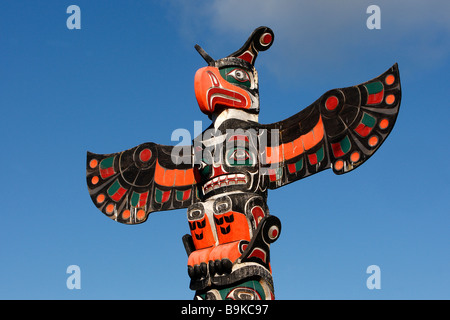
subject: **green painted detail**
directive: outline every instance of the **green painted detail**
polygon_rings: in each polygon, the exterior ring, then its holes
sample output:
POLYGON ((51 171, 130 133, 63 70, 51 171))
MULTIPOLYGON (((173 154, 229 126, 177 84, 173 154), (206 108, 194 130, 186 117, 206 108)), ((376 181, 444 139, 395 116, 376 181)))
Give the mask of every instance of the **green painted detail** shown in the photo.
POLYGON ((340 143, 341 149, 345 155, 351 148, 351 143, 347 135, 340 143))
MULTIPOLYGON (((266 300, 266 298, 272 298, 270 297, 266 297, 264 289, 260 282, 256 280, 249 280, 234 286, 218 289, 214 289, 219 293, 222 300, 232 300, 231 294, 233 290, 238 289, 236 290, 243 289, 239 294, 241 298, 245 299, 246 295, 252 295, 257 294, 261 300, 266 300)), ((202 299, 206 300, 209 291, 197 295, 202 299)), ((249 298, 251 296, 246 296, 249 298)))
POLYGON ((255 163, 254 162, 250 153, 247 148, 243 147, 235 147, 227 151, 227 157, 228 161, 231 166, 251 166, 255 163))
POLYGON ((243 85, 249 88, 251 87, 250 76, 248 75, 248 71, 245 70, 238 67, 227 67, 219 70, 220 73, 223 79, 224 79, 228 82, 234 84, 243 85), (244 74, 245 78, 248 78, 248 80, 243 80, 245 79, 239 80, 238 77, 240 71, 244 74))
POLYGON ((237 288, 240 288, 253 290, 257 292, 261 298, 261 300, 265 300, 266 299, 262 285, 256 280, 249 280, 251 281, 247 281, 235 286, 219 290, 219 292, 223 300, 231 300, 231 298, 226 299, 228 298, 227 297, 231 291, 237 288))
MULTIPOLYGON (((254 291, 260 296, 261 300, 265 300, 266 296, 264 292, 264 289, 260 283, 256 280, 250 280, 239 284, 238 285, 218 290, 222 300, 232 300, 232 298, 231 297, 227 298, 230 293, 234 290, 238 288, 242 288, 244 292, 245 291, 250 290, 250 291, 254 291)), ((206 293, 200 296, 205 299, 206 297, 206 293)))
POLYGON ((199 169, 200 175, 204 177, 209 175, 211 172, 211 167, 213 166, 209 165, 205 165, 203 168, 199 169))
POLYGON ((111 196, 115 194, 120 188, 121 187, 119 182, 117 181, 119 180, 115 180, 115 182, 108 188, 107 192, 109 196, 111 196))
POLYGON ((162 203, 163 195, 165 193, 157 188, 155 188, 155 201, 159 203, 162 203))
POLYGON ((295 168, 297 172, 301 170, 303 167, 303 159, 301 159, 295 163, 295 168))
POLYGON ((316 153, 317 158, 317 162, 319 162, 323 161, 324 157, 324 150, 323 145, 316 153))
POLYGON ((136 207, 138 205, 140 197, 140 194, 133 191, 131 198, 131 206, 136 207))
POLYGON ((163 191, 157 188, 155 188, 155 201, 158 203, 164 203, 168 201, 170 196, 171 191, 163 191))
POLYGON ((366 126, 372 128, 374 127, 376 123, 376 119, 370 115, 366 113, 364 113, 361 122, 366 126))
POLYGON ((182 191, 176 190, 176 200, 181 202, 183 200, 184 192, 185 191, 182 191))
POLYGON ((375 82, 367 84, 365 86, 367 89, 369 94, 375 94, 381 92, 383 89, 383 84, 380 82, 375 82))
POLYGON ((100 167, 101 169, 105 169, 113 166, 114 160, 114 156, 111 157, 110 157, 103 159, 100 163, 100 167))

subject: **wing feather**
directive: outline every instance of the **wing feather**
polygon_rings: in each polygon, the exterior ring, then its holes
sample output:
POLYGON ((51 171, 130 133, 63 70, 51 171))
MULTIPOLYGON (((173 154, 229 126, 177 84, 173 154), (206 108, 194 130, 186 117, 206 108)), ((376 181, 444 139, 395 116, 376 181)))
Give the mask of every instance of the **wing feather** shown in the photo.
POLYGON ((267 132, 263 136, 267 147, 262 152, 262 166, 269 179, 269 188, 273 189, 327 169, 332 168, 335 174, 342 174, 353 170, 369 159, 378 149, 391 132, 396 121, 399 110, 401 98, 401 89, 398 65, 395 64, 383 74, 371 80, 356 86, 331 90, 327 92, 312 104, 300 112, 285 120, 262 126, 262 130, 267 132))
POLYGON ((178 152, 173 152, 175 147, 159 145, 154 143, 145 143, 130 149, 118 153, 104 154, 87 153, 87 168, 86 175, 88 188, 92 201, 103 213, 112 219, 125 224, 136 224, 146 221, 150 212, 185 208, 197 200, 197 183, 193 173, 191 154, 178 156, 178 152))

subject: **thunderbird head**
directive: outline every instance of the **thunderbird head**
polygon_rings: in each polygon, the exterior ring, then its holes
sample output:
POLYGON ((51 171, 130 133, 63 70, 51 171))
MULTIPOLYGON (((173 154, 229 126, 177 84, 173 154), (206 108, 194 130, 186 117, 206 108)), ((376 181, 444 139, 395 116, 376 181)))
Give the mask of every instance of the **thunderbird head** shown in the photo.
POLYGON ((253 32, 246 42, 239 50, 224 58, 217 60, 212 59, 199 45, 194 46, 209 65, 200 69, 196 72, 195 79, 195 94, 201 111, 206 114, 211 118, 213 114, 228 108, 242 109, 255 114, 259 114, 259 105, 258 76, 254 64, 259 51, 265 51, 271 46, 274 40, 274 35, 272 29, 265 27, 260 27, 253 32))

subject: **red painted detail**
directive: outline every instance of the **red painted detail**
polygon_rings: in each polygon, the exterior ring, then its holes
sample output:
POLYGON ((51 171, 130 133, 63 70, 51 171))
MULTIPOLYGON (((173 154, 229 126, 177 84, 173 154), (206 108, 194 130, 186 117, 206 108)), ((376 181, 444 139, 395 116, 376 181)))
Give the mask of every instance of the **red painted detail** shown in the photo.
POLYGON ((290 174, 291 172, 291 174, 296 172, 296 168, 295 163, 291 163, 293 164, 288 164, 288 170, 290 174))
POLYGON ((248 257, 249 258, 250 258, 254 257, 259 259, 263 261, 264 262, 266 262, 266 252, 261 249, 257 248, 255 248, 248 257))
POLYGON ((239 108, 243 108, 247 106, 247 101, 245 96, 235 91, 230 90, 222 88, 215 87, 208 90, 207 97, 208 102, 210 110, 214 110, 214 105, 219 104, 226 105, 224 106, 239 108))
POLYGON ((234 135, 229 138, 228 142, 233 141, 244 141, 249 142, 249 140, 247 136, 245 135, 234 135))
POLYGON ((142 162, 147 162, 151 159, 152 153, 150 149, 144 149, 140 152, 139 157, 142 162))
POLYGON ((340 143, 332 143, 331 145, 333 152, 333 153, 336 159, 337 158, 343 156, 345 154, 342 149, 340 143))
POLYGON ((318 163, 317 156, 315 153, 313 154, 308 154, 308 158, 311 165, 314 165, 318 163))
POLYGON ((251 209, 251 212, 254 219, 256 226, 257 227, 260 221, 264 216, 265 215, 264 212, 261 207, 257 206, 256 206, 251 209))
POLYGON ((189 199, 190 198, 191 190, 191 189, 184 191, 183 194, 182 201, 185 201, 189 199))
POLYGON ((225 171, 221 165, 217 166, 214 166, 213 164, 213 169, 212 178, 215 177, 221 176, 222 175, 226 175, 228 172, 225 171))
POLYGON ((325 103, 325 106, 327 110, 332 111, 338 106, 339 101, 337 97, 333 96, 332 96, 328 98, 325 103))
POLYGON ((139 195, 138 206, 136 207, 141 207, 145 206, 147 201, 148 195, 148 190, 147 192, 142 193, 139 195))
POLYGON ((264 33, 260 39, 261 44, 265 45, 269 45, 272 41, 272 35, 269 33, 265 33, 265 35, 264 33))
POLYGON ((105 179, 113 175, 114 175, 115 172, 113 167, 111 167, 104 169, 100 169, 100 174, 103 180, 104 179, 105 179))
POLYGON ((162 201, 160 202, 164 202, 163 203, 168 201, 170 196, 170 191, 164 191, 162 197, 162 201))
POLYGON ((383 90, 378 93, 372 94, 369 95, 367 99, 367 104, 379 104, 383 99, 384 94, 384 90, 383 90))
POLYGON ((251 52, 247 50, 248 51, 245 51, 242 55, 238 56, 238 58, 246 61, 250 63, 252 63, 254 57, 252 53, 251 52))
POLYGON ((127 191, 128 190, 122 187, 121 187, 111 196, 111 200, 112 199, 117 202, 118 201, 122 198, 122 197, 127 191))
POLYGON ((277 237, 278 233, 278 229, 274 228, 272 231, 271 238, 273 239, 277 237))
POLYGON ((277 176, 276 171, 277 170, 271 169, 268 170, 269 175, 269 179, 272 183, 273 182, 277 180, 277 176))
POLYGON ((209 76, 211 80, 212 85, 215 87, 219 87, 220 85, 220 83, 215 74, 209 71, 207 73, 209 76))
POLYGON ((367 126, 361 123, 354 129, 360 136, 364 137, 368 136, 373 128, 367 126))

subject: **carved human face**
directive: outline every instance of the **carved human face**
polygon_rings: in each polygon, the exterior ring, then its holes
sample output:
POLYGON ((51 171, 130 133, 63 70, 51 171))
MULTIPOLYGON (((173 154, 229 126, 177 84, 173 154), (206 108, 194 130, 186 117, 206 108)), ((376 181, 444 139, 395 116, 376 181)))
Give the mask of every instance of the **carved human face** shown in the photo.
POLYGON ((201 182, 201 191, 205 197, 209 197, 213 195, 237 190, 242 191, 255 191, 258 185, 258 169, 257 136, 255 130, 229 129, 222 132, 219 130, 214 131, 209 139, 203 141, 202 147, 198 146, 194 147, 196 153, 195 156, 197 160, 196 170, 201 182))

